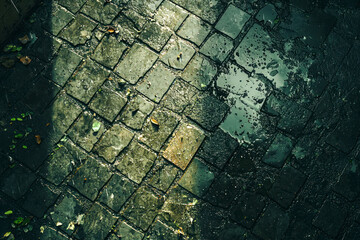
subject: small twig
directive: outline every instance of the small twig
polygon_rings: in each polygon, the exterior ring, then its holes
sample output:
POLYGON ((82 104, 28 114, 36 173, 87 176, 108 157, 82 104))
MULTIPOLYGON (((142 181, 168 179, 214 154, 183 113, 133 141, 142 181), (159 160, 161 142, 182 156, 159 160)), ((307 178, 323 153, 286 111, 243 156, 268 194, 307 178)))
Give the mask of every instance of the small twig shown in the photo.
POLYGON ((19 15, 20 13, 18 9, 14 3, 13 0, 10 0, 15 9, 18 13, 19 15))

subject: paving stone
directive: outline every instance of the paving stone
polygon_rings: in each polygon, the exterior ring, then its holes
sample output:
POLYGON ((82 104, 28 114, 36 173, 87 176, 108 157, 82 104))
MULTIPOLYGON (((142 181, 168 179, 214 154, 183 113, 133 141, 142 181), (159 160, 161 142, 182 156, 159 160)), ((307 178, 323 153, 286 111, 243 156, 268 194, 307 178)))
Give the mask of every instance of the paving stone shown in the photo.
POLYGON ((293 134, 298 135, 302 131, 311 115, 311 113, 309 110, 302 107, 296 103, 292 101, 281 95, 276 96, 272 94, 267 99, 264 105, 262 110, 267 113, 273 115, 282 117, 281 118, 278 123, 278 127, 293 134))
POLYGON ((305 175, 300 172, 294 168, 289 166, 285 166, 281 171, 279 176, 278 176, 269 192, 270 197, 276 201, 280 205, 285 208, 289 207, 296 195, 304 183, 306 179, 305 175))
POLYGON ((55 97, 60 90, 60 87, 59 87, 52 82, 45 78, 41 76, 40 76, 38 80, 35 82, 34 86, 30 89, 22 101, 28 106, 35 112, 42 112, 45 108, 55 97))
POLYGON ((270 239, 272 240, 284 238, 283 237, 289 225, 289 218, 288 214, 272 203, 271 205, 269 205, 256 224, 253 230, 253 233, 260 237, 264 239, 270 239), (276 231, 272 230, 276 229, 276 231))
POLYGON ((132 194, 135 190, 135 188, 134 184, 117 174, 114 174, 109 182, 105 187, 102 193, 99 198, 99 201, 105 204, 116 212, 119 212, 121 208, 123 205, 132 194))
POLYGON ((115 124, 106 132, 95 147, 94 150, 96 152, 107 161, 111 163, 115 161, 115 158, 124 148, 128 146, 134 135, 134 134, 125 128, 117 124, 115 124))
POLYGON ((237 141, 228 134, 221 130, 222 129, 217 129, 214 134, 213 134, 208 138, 204 141, 204 143, 198 151, 197 156, 201 158, 219 168, 222 169, 225 164, 229 159, 232 155, 237 147, 239 145, 237 141))
POLYGON ((123 42, 119 42, 116 38, 111 35, 107 36, 105 36, 100 43, 96 48, 92 56, 92 59, 105 66, 113 69, 118 62, 123 53, 127 48, 127 47, 123 42))
POLYGON ((93 22, 84 16, 80 14, 78 14, 75 18, 75 20, 66 27, 60 32, 59 37, 60 37, 68 41, 73 45, 76 46, 81 44, 85 44, 85 42, 91 38, 91 32, 95 29, 96 25, 97 24, 93 22))
POLYGON ((229 39, 217 33, 214 33, 214 34, 210 36, 202 47, 201 46, 200 52, 209 57, 214 61, 222 63, 228 55, 232 49, 233 47, 233 42, 229 39))
POLYGON ((234 205, 230 208, 231 214, 231 218, 242 225, 247 228, 251 228, 259 217, 265 206, 265 198, 260 195, 253 193, 246 193, 242 195, 239 199, 235 200, 234 205))
POLYGON ((52 239, 55 240, 65 240, 70 239, 61 233, 61 232, 51 228, 47 226, 44 227, 44 232, 40 235, 39 239, 42 240, 52 239))
POLYGON ((263 22, 267 25, 273 26, 276 25, 276 19, 278 15, 276 10, 275 6, 271 4, 268 4, 265 6, 257 13, 256 18, 258 21, 263 22))
POLYGON ((175 80, 173 85, 170 88, 166 94, 161 102, 162 105, 167 108, 177 113, 182 113, 187 106, 192 104, 193 99, 196 99, 196 97, 198 93, 196 89, 194 87, 187 83, 183 81, 179 80, 175 80))
POLYGON ((115 28, 119 32, 116 37, 118 41, 124 41, 128 43, 129 44, 133 44, 134 41, 137 36, 138 36, 139 32, 137 28, 135 23, 134 23, 128 18, 124 15, 121 14, 114 20, 112 24, 115 28))
POLYGON ((79 227, 75 234, 81 239, 97 240, 101 240, 105 239, 112 227, 116 223, 117 218, 112 215, 108 210, 96 203, 95 203, 86 214, 84 217, 83 222, 79 227))
POLYGON ((360 228, 359 224, 353 224, 350 229, 345 236, 344 240, 358 239, 360 236, 360 228))
POLYGON ((187 124, 182 123, 177 130, 163 154, 164 157, 179 167, 184 170, 192 159, 205 137, 203 133, 193 125, 187 124))
POLYGON ((122 122, 129 127, 135 129, 140 130, 142 127, 146 118, 152 111, 154 107, 154 104, 153 104, 139 95, 138 95, 129 101, 129 102, 126 106, 120 117, 120 121, 122 122))
POLYGON ((257 161, 258 157, 256 153, 258 153, 259 152, 255 149, 243 144, 238 148, 229 161, 226 165, 224 169, 229 175, 236 177, 240 177, 242 174, 250 172, 254 172, 256 169, 254 162, 257 161))
POLYGON ((75 229, 71 228, 72 224, 76 225, 78 225, 82 222, 77 219, 84 217, 87 207, 87 205, 79 199, 73 195, 69 193, 66 193, 66 194, 59 204, 57 204, 54 208, 53 212, 49 213, 54 223, 62 223, 62 225, 58 227, 62 230, 70 235, 74 232, 75 229))
POLYGON ((156 15, 155 14, 155 19, 160 25, 168 27, 174 31, 176 31, 188 15, 186 11, 169 1, 164 1, 158 9, 156 15))
POLYGON ((312 227, 306 224, 300 220, 301 221, 297 221, 289 227, 289 229, 287 232, 286 239, 293 240, 294 240, 318 239, 317 237, 316 239, 316 230, 312 227))
POLYGON ((210 26, 199 18, 193 15, 190 15, 185 21, 184 23, 178 32, 177 32, 179 36, 188 40, 195 43, 196 45, 200 46, 210 32, 211 28, 210 26))
POLYGON ((157 156, 156 154, 148 150, 144 147, 135 141, 133 141, 126 150, 126 151, 119 156, 118 161, 116 165, 117 169, 125 175, 132 180, 137 183, 141 183, 142 180, 149 171, 153 164, 157 156))
POLYGON ((332 237, 336 237, 338 234, 346 218, 347 213, 339 206, 332 202, 328 200, 326 200, 321 208, 319 213, 313 221, 313 224, 332 237))
POLYGON ((293 145, 291 139, 281 134, 278 134, 273 141, 271 145, 264 156, 262 160, 265 163, 270 165, 271 166, 279 168, 282 167, 286 159, 290 153, 293 147, 293 145))
POLYGON ((51 63, 50 67, 47 70, 47 77, 48 77, 56 83, 63 87, 65 84, 81 61, 81 57, 67 48, 65 47, 61 47, 58 54, 57 55, 51 63))
POLYGON ((26 193, 30 187, 33 182, 35 181, 36 177, 31 171, 19 165, 17 165, 13 168, 9 169, 3 174, 1 184, 1 191, 13 198, 18 199, 26 193))
POLYGON ((133 9, 137 12, 144 16, 153 16, 156 10, 159 6, 161 4, 162 0, 150 0, 146 1, 140 0, 132 0, 131 2, 130 0, 128 7, 133 9))
POLYGON ((136 89, 150 99, 157 103, 159 103, 162 98, 171 85, 175 78, 175 75, 161 63, 158 63, 150 73, 148 73, 142 82, 140 82, 136 89))
POLYGON ((204 195, 210 186, 213 181, 215 177, 214 174, 208 166, 196 158, 195 158, 189 166, 185 173, 182 177, 179 182, 179 186, 180 185, 192 193, 200 197, 204 195))
POLYGON ((164 202, 163 198, 161 196, 157 196, 147 187, 140 187, 130 199, 126 208, 123 213, 125 217, 137 226, 144 230, 145 230, 149 227, 159 211, 164 202))
POLYGON ((56 4, 51 4, 53 5, 49 6, 51 9, 44 8, 45 11, 43 11, 41 16, 40 17, 42 20, 42 24, 45 29, 55 36, 58 35, 61 30, 74 18, 72 14, 63 8, 56 4))
POLYGON ((99 122, 98 120, 94 118, 90 112, 83 112, 79 119, 77 120, 70 130, 69 129, 68 135, 72 140, 83 148, 87 151, 91 151, 94 145, 105 131, 106 130, 104 126, 104 124, 100 123, 101 124, 100 129, 96 132, 94 132, 93 127, 92 127, 95 122, 99 122))
POLYGON ((97 21, 101 22, 103 24, 110 24, 115 17, 116 17, 120 10, 116 5, 112 3, 106 4, 103 2, 99 0, 88 0, 84 6, 82 7, 81 12, 94 19, 97 21))
MULTIPOLYGON (((57 147, 49 157, 45 163, 40 169, 40 174, 47 180, 55 185, 59 185, 72 171, 81 158, 81 154, 80 150, 76 149, 75 151, 66 145, 59 148, 57 147), (79 156, 79 159, 73 156, 79 156)), ((77 148, 71 143, 67 143, 72 145, 72 148, 77 148)))
POLYGON ((188 82, 193 85, 198 89, 201 90, 207 87, 216 74, 217 70, 216 66, 212 65, 207 59, 198 54, 190 61, 190 62, 181 76, 188 82))
POLYGON ((149 182, 150 185, 164 192, 166 192, 177 176, 178 172, 179 172, 177 168, 170 164, 166 161, 162 159, 155 165, 155 166, 153 170, 152 169, 153 172, 149 182))
POLYGON ((216 29, 234 39, 237 37, 247 21, 249 20, 250 16, 249 14, 245 12, 231 4, 230 4, 225 12, 217 23, 215 27, 216 29))
POLYGON ((118 237, 120 237, 120 239, 127 240, 139 240, 143 239, 144 234, 137 230, 133 228, 125 222, 121 222, 119 226, 118 225, 117 230, 116 232, 118 237))
POLYGON ((220 237, 221 235, 221 239, 226 240, 238 239, 253 240, 257 239, 245 229, 244 228, 233 223, 227 223, 224 227, 219 234, 220 237))
POLYGON ((147 236, 146 235, 146 239, 157 240, 164 239, 171 240, 175 240, 179 239, 179 234, 177 233, 173 230, 160 221, 158 220, 156 220, 152 227, 150 229, 147 236))
POLYGON ((161 109, 159 109, 154 111, 150 117, 147 120, 143 128, 143 132, 138 139, 156 151, 159 151, 162 146, 167 139, 171 134, 177 125, 178 121, 176 117, 169 112, 161 109), (150 121, 152 119, 156 120, 159 124, 158 126, 150 121))
POLYGON ((218 206, 226 208, 230 207, 230 205, 239 191, 241 186, 241 183, 235 179, 223 173, 224 174, 221 174, 215 178, 213 183, 210 187, 206 195, 205 194, 205 199, 212 204, 216 206, 218 206))
POLYGON ((39 181, 37 181, 29 190, 25 196, 23 202, 22 206, 23 208, 31 213, 35 216, 41 218, 49 207, 54 204, 58 196, 58 194, 54 192, 47 186, 43 184, 39 181))
POLYGON ((100 87, 106 79, 109 73, 103 69, 98 65, 91 60, 87 60, 79 69, 73 76, 69 81, 65 89, 69 94, 83 102, 88 103, 96 92, 100 87))
POLYGON ((110 178, 111 174, 107 166, 90 157, 88 157, 83 165, 78 169, 73 177, 68 183, 75 188, 81 193, 93 201, 95 200, 100 190, 110 178))
MULTIPOLYGON (((130 9, 124 9, 122 12, 125 16, 129 18, 135 25, 137 29, 141 30, 143 27, 147 22, 147 21, 146 17, 141 14, 133 9, 129 8, 130 9)), ((140 3, 138 2, 143 3, 152 2, 150 1, 145 2, 143 1, 138 1, 136 2, 140 3)), ((158 0, 154 0, 157 1, 159 5, 161 2, 158 0)), ((135 1, 131 1, 130 4, 131 4, 135 1)))
POLYGON ((171 38, 168 42, 167 44, 160 55, 160 58, 164 63, 173 68, 181 70, 184 69, 187 64, 195 53, 195 50, 188 44, 184 41, 179 38, 171 38))
POLYGON ((269 95, 270 89, 262 80, 258 78, 250 77, 243 71, 237 66, 233 64, 226 65, 226 72, 221 73, 217 78, 216 82, 216 86, 224 91, 230 92, 237 96, 239 100, 243 102, 247 105, 257 110, 260 110, 265 101, 266 97, 269 95))
POLYGON ((96 93, 93 99, 90 103, 89 106, 90 108, 101 116, 108 120, 109 122, 113 122, 125 105, 127 101, 127 99, 115 90, 112 89, 106 86, 102 86, 96 93))
POLYGON ((119 75, 132 84, 135 84, 150 68, 155 62, 157 58, 157 54, 152 51, 143 45, 136 43, 134 45, 127 54, 122 61, 121 61, 116 69, 116 71, 119 75), (138 64, 140 62, 143 64, 138 64))
POLYGON ((146 43, 151 47, 157 51, 159 52, 165 45, 169 39, 172 34, 170 30, 169 29, 158 24, 154 22, 148 22, 145 26, 143 30, 140 35, 140 39, 146 43))
POLYGON ((342 173, 335 186, 334 185, 334 190, 345 197, 351 201, 353 201, 356 199, 360 192, 360 186, 359 182, 360 180, 360 176, 358 166, 358 161, 352 160, 347 166, 342 173))
POLYGON ((223 119, 226 113, 228 112, 229 108, 225 103, 217 99, 215 96, 211 95, 203 94, 197 98, 192 106, 188 106, 185 110, 185 114, 192 119, 198 123, 203 127, 208 130, 213 130, 223 119))
POLYGON ((206 1, 201 0, 197 0, 193 1, 189 0, 175 0, 174 2, 179 5, 205 20, 213 24, 221 13, 224 6, 224 5, 225 4, 220 1, 216 0, 204 0, 206 1))
POLYGON ((26 54, 32 56, 30 55, 35 56, 41 60, 45 62, 48 62, 53 58, 54 54, 58 52, 62 44, 59 39, 55 38, 50 34, 44 31, 45 32, 39 32, 39 39, 37 39, 35 43, 28 49, 26 49, 26 54))
POLYGON ((79 9, 80 11, 80 9, 86 1, 86 0, 73 1, 71 0, 58 0, 59 4, 63 6, 73 13, 76 13, 79 9))

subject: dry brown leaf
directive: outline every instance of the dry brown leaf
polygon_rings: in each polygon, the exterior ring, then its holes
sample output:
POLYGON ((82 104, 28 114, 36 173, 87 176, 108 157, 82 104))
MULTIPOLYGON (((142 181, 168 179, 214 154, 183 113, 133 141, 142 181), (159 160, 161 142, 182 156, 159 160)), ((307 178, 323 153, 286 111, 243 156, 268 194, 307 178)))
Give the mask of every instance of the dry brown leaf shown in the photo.
POLYGON ((30 37, 29 39, 28 35, 24 35, 23 37, 17 39, 21 42, 21 43, 25 45, 27 43, 30 41, 30 37))
POLYGON ((5 67, 6 68, 10 68, 14 66, 16 62, 16 58, 14 59, 15 58, 11 58, 3 57, 5 58, 1 58, 0 61, 1 65, 5 67))
POLYGON ((20 62, 24 64, 25 65, 29 65, 31 62, 31 58, 27 56, 23 56, 19 58, 20 62))
POLYGON ((41 144, 41 136, 39 135, 35 135, 35 139, 37 144, 41 144))
POLYGON ((159 122, 155 119, 154 119, 152 116, 150 120, 152 124, 159 126, 159 122))

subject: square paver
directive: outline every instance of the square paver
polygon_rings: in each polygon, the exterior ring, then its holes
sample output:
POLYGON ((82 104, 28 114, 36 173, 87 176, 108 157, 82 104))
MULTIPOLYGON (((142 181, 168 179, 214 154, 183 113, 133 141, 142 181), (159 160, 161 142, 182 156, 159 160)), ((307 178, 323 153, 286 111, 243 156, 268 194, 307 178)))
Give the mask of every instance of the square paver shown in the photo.
POLYGON ((229 175, 236 177, 241 177, 242 174, 250 172, 254 172, 256 169, 254 162, 255 162, 260 158, 259 155, 262 156, 263 153, 262 153, 255 148, 251 148, 251 147, 245 144, 242 144, 236 151, 230 159, 229 161, 226 165, 224 169, 229 175))
POLYGON ((100 43, 96 48, 92 56, 92 59, 105 66, 113 69, 118 62, 123 53, 127 48, 127 47, 123 42, 119 42, 114 36, 110 35, 104 37, 100 43))
POLYGON ((75 234, 79 239, 100 240, 105 239, 108 234, 111 230, 117 219, 116 217, 111 214, 108 210, 96 203, 95 203, 89 210, 84 217, 83 222, 79 227, 75 234))
POLYGON ((158 63, 151 72, 147 74, 142 82, 140 82, 136 89, 150 99, 158 103, 169 88, 175 78, 175 75, 167 68, 166 68, 164 64, 160 63, 158 63))
POLYGON ((109 122, 113 122, 114 121, 116 117, 125 105, 127 101, 127 99, 118 92, 106 86, 102 86, 96 93, 89 105, 89 107, 101 116, 108 120, 109 122))
POLYGON ((183 73, 181 74, 182 78, 200 90, 201 90, 207 87, 216 74, 217 72, 217 67, 210 63, 210 61, 198 54, 190 61, 190 62, 183 73))
POLYGON ((90 60, 87 60, 73 76, 69 81, 65 88, 68 93, 79 100, 87 104, 93 96, 103 83, 106 79, 108 77, 109 73, 102 68, 97 64, 90 60))
POLYGON ((179 170, 171 164, 166 161, 167 160, 161 159, 155 166, 153 170, 153 172, 149 182, 150 185, 164 192, 168 191, 167 190, 170 186, 177 176, 179 170))
MULTIPOLYGON (((125 221, 121 222, 117 228, 117 229, 116 233, 119 238, 123 240, 139 240, 143 239, 144 234, 137 230, 132 227, 125 222, 123 222, 125 221)), ((116 239, 118 239, 117 237, 116 239)))
POLYGON ((37 181, 29 190, 25 196, 22 205, 24 209, 28 211, 35 216, 39 218, 43 217, 46 211, 50 206, 54 204, 58 196, 58 193, 53 192, 50 188, 39 181, 37 181))
POLYGON ((88 0, 84 6, 82 7, 81 12, 101 23, 106 25, 110 24, 115 17, 116 17, 120 10, 117 6, 117 5, 112 3, 104 4, 104 2, 100 0, 88 0))
POLYGON ((290 220, 288 214, 274 204, 270 204, 267 208, 258 221, 255 226, 253 230, 253 233, 258 236, 264 239, 274 240, 283 238, 286 231, 289 225, 290 220), (276 231, 273 230, 276 229, 276 231))
POLYGON ((160 58, 164 63, 173 68, 181 70, 184 69, 187 64, 195 53, 195 50, 188 44, 184 41, 179 38, 171 38, 168 42, 167 44, 160 55, 160 58))
POLYGON ((269 192, 269 196, 282 206, 282 207, 287 208, 289 207, 296 195, 304 183, 306 179, 305 175, 294 168, 289 166, 287 166, 282 169, 280 174, 273 185, 269 192))
POLYGON ((264 156, 262 160, 265 163, 278 168, 282 167, 286 159, 290 153, 293 147, 292 140, 289 138, 279 133, 275 138, 264 156))
POLYGON ((215 133, 214 133, 208 138, 204 142, 204 143, 199 150, 196 157, 199 157, 219 168, 222 169, 225 164, 229 159, 232 155, 239 144, 237 140, 233 138, 222 130, 218 128, 215 133))
POLYGON ((159 52, 165 45, 169 39, 172 34, 170 30, 169 29, 158 24, 154 22, 148 22, 145 26, 141 34, 140 35, 140 39, 154 49, 159 52))
POLYGON ((185 10, 178 6, 167 0, 165 0, 158 9, 156 15, 155 14, 155 19, 159 24, 170 28, 174 31, 176 31, 188 15, 188 14, 185 10))
POLYGON ((178 35, 185 39, 189 40, 199 46, 200 46, 210 32, 211 28, 210 26, 199 18, 193 15, 190 15, 185 21, 183 25, 177 33, 178 33, 178 35))
POLYGON ((164 199, 160 196, 155 195, 149 187, 140 187, 131 198, 128 203, 127 207, 123 213, 125 217, 131 221, 131 222, 145 231, 150 225, 156 216, 164 202, 164 199))
POLYGON ((222 63, 228 55, 232 49, 233 47, 233 41, 228 38, 220 34, 216 33, 214 33, 214 34, 210 36, 202 47, 201 46, 200 52, 209 57, 214 61, 222 63))
POLYGON ((134 135, 134 134, 125 128, 117 124, 115 124, 106 132, 95 147, 94 150, 96 152, 107 161, 111 163, 115 161, 115 157, 126 147, 127 147, 134 135))
POLYGON ((227 9, 218 22, 215 27, 218 30, 234 39, 238 36, 243 27, 248 20, 249 20, 250 16, 249 14, 245 12, 231 4, 230 4, 227 9))
POLYGON ((32 183, 35 181, 36 177, 30 170, 17 164, 14 168, 9 169, 2 175, 2 179, 0 184, 1 188, 0 187, 1 191, 14 199, 18 199, 26 193, 29 189, 32 183))
POLYGON ((145 1, 141 0, 131 0, 130 2, 129 0, 128 8, 134 9, 137 12, 141 15, 144 16, 148 16, 153 17, 154 14, 156 10, 159 6, 161 4, 162 0, 149 0, 145 1))
POLYGON ((191 163, 185 173, 180 180, 179 183, 182 187, 186 189, 192 193, 200 197, 204 195, 210 186, 214 179, 214 174, 211 170, 207 165, 196 158, 191 162, 191 163))
POLYGON ((56 230, 50 227, 46 226, 45 225, 43 233, 40 235, 39 240, 45 240, 49 239, 58 240, 68 240, 69 238, 59 231, 56 230))
POLYGON ((123 205, 132 194, 135 190, 135 187, 133 183, 118 174, 114 174, 109 182, 104 188, 102 193, 99 198, 99 201, 105 204, 116 212, 119 212, 121 208, 123 205))
POLYGON ((81 61, 81 57, 72 51, 65 47, 61 47, 57 55, 54 59, 51 64, 51 67, 47 68, 47 77, 48 77, 56 83, 60 85, 60 86, 64 86, 64 85, 73 73, 75 69, 79 64, 81 61))
POLYGON ((118 41, 124 41, 132 45, 135 39, 138 35, 140 33, 136 26, 136 24, 129 19, 129 18, 124 15, 120 14, 113 22, 112 25, 118 32, 117 36, 116 37, 118 41))
POLYGON ((50 8, 51 8, 51 10, 46 7, 44 7, 44 11, 43 11, 41 16, 40 17, 42 20, 42 24, 45 29, 55 36, 58 35, 61 30, 74 18, 73 14, 72 14, 63 8, 56 4, 52 4, 50 8))
POLYGON ((193 86, 181 80, 177 79, 166 94, 163 99, 161 103, 163 106, 177 113, 182 113, 187 106, 192 104, 194 100, 197 96, 198 92, 193 86))
POLYGON ((159 236, 166 236, 166 239, 169 240, 178 240, 180 237, 180 233, 177 232, 173 230, 160 221, 158 220, 157 219, 148 232, 148 233, 146 237, 148 239, 159 239, 159 236))
POLYGON ((179 167, 184 170, 192 159, 205 137, 203 132, 194 126, 189 124, 184 124, 184 123, 180 125, 163 154, 164 157, 179 167))
POLYGON ((132 180, 137 183, 141 183, 142 179, 146 176, 153 164, 157 156, 156 154, 150 151, 135 141, 133 141, 124 153, 119 156, 116 166, 118 170, 122 172, 125 175, 132 180))
POLYGON ((235 221, 248 228, 251 228, 257 220, 266 204, 265 199, 265 198, 258 194, 252 193, 246 193, 240 196, 240 198, 236 200, 234 205, 230 208, 231 214, 231 218, 235 221))
POLYGON ((76 46, 82 44, 83 44, 91 38, 92 32, 95 28, 97 24, 93 22, 86 17, 80 14, 79 14, 74 18, 76 19, 72 22, 60 32, 59 37, 60 37, 68 41, 73 45, 76 46))
POLYGON ((177 125, 179 120, 172 114, 168 111, 159 109, 154 111, 152 115, 148 118, 143 128, 143 133, 139 136, 139 140, 144 143, 155 151, 159 151, 162 146, 167 139, 171 134, 177 125), (156 121, 157 124, 153 123, 156 121))
POLYGON ((76 171, 74 176, 68 183, 75 188, 81 193, 91 200, 94 201, 98 195, 100 190, 111 177, 111 173, 108 167, 104 164, 91 157, 88 157, 83 165, 76 171))
POLYGON ((83 112, 82 114, 69 131, 68 136, 76 143, 87 151, 91 151, 94 145, 105 131, 106 131, 104 124, 100 122, 96 119, 93 116, 90 112, 83 112), (93 129, 93 125, 95 122, 100 124, 100 128, 96 133, 93 129))
POLYGON ((58 3, 66 8, 73 13, 75 13, 83 6, 86 1, 87 0, 80 0, 76 1, 68 0, 59 0, 58 3))
POLYGON ((192 119, 198 123, 207 130, 211 130, 215 128, 223 119, 226 113, 228 112, 229 108, 227 104, 221 101, 212 95, 204 94, 197 98, 192 106, 188 106, 185 110, 185 114, 192 119))
POLYGON ((137 43, 136 42, 130 50, 119 64, 115 70, 121 77, 128 81, 132 84, 135 84, 150 68, 155 62, 157 58, 157 54, 145 46, 137 43), (141 62, 141 64, 137 63, 141 62))
POLYGON ((351 201, 354 201, 358 196, 360 192, 360 171, 358 163, 358 161, 354 160, 353 159, 343 171, 338 181, 334 187, 334 190, 338 193, 342 195, 351 201))
POLYGON ((154 107, 154 104, 139 95, 138 95, 129 101, 129 102, 122 113, 120 117, 120 121, 124 123, 127 126, 134 129, 139 130, 141 129, 143 125, 145 120, 152 111, 154 107))
POLYGON ((314 225, 322 230, 329 235, 333 237, 337 236, 346 218, 347 213, 341 207, 334 203, 328 200, 327 199, 321 208, 319 213, 313 221, 314 225))

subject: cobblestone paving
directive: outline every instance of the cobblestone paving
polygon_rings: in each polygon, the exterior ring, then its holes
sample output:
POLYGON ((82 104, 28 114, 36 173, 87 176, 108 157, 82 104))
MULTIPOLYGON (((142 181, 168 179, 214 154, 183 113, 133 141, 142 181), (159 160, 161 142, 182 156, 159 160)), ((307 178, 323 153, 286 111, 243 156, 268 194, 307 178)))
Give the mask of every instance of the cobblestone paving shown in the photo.
POLYGON ((113 240, 118 239, 139 240, 143 239, 256 240, 322 240, 329 239, 360 240, 360 85, 358 78, 360 59, 360 0, 327 0, 321 1, 299 0, 280 1, 276 0, 111 0, 48 0, 41 4, 8 43, 23 47, 2 52, 0 58, 0 135, 0 238, 5 239, 60 239, 113 240), (29 55, 31 63, 25 66, 17 60, 29 55), (30 35, 30 41, 22 45, 17 38, 30 35))

